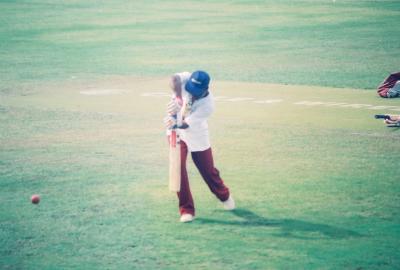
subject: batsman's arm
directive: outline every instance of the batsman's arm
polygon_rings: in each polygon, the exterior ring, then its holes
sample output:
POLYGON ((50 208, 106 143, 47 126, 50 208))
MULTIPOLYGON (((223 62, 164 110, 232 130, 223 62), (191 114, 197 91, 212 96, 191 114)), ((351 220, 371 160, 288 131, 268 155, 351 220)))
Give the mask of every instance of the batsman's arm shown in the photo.
POLYGON ((400 115, 388 115, 390 114, 380 115, 379 114, 374 116, 376 117, 374 118, 379 119, 384 119, 384 123, 388 126, 386 127, 400 127, 400 115))
POLYGON ((389 119, 386 119, 384 120, 388 127, 400 127, 400 115, 388 115, 390 116, 389 119))
POLYGON ((202 125, 212 114, 214 110, 214 103, 212 103, 208 106, 204 106, 198 107, 190 113, 188 117, 185 118, 185 122, 190 126, 192 127, 202 125))

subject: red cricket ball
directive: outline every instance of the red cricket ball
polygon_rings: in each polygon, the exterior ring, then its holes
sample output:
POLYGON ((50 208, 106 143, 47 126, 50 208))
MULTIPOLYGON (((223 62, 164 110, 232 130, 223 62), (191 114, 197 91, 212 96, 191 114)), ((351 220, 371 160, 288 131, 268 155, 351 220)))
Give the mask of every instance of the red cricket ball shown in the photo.
POLYGON ((31 202, 34 204, 38 204, 40 201, 40 196, 36 194, 35 194, 31 196, 31 202))

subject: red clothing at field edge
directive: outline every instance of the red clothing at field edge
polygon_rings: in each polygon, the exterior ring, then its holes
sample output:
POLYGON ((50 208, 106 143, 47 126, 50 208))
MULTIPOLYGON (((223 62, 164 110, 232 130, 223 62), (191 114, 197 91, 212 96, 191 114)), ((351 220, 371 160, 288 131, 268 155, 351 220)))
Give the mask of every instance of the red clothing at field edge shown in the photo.
POLYGON ((395 83, 400 80, 400 72, 396 73, 393 73, 388 76, 378 87, 378 89, 377 91, 380 96, 384 98, 388 98, 387 93, 393 86, 394 88, 395 83))

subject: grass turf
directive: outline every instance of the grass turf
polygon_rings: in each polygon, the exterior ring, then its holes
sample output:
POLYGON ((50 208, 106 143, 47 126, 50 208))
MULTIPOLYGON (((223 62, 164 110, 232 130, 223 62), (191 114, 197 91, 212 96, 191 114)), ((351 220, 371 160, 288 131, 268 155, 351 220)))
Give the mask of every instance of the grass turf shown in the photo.
POLYGON ((398 68, 399 30, 396 26, 400 7, 397 1, 338 1, 216 1, 176 3, 172 1, 102 1, 72 1, 55 3, 48 1, 1 1, 0 34, 2 84, 0 88, 0 268, 9 269, 184 269, 393 269, 399 265, 398 247, 399 243, 398 129, 388 129, 371 117, 376 113, 387 113, 389 108, 377 109, 293 104, 301 100, 354 103, 400 107, 398 100, 382 100, 371 91, 325 88, 319 86, 374 88, 388 73, 398 68), (280 103, 258 104, 252 101, 232 102, 221 99, 210 123, 216 163, 234 194, 239 208, 233 213, 225 213, 190 165, 191 178, 198 218, 193 224, 179 224, 175 196, 167 191, 167 149, 161 121, 167 99, 142 96, 143 92, 166 91, 166 73, 203 68, 212 74, 214 94, 232 97, 252 97, 259 100, 282 99, 280 103), (122 89, 117 95, 86 96, 79 91, 122 89), (43 201, 37 206, 30 204, 29 199, 32 193, 40 193, 43 201), (268 82, 292 85, 263 84, 268 82))
POLYGON ((99 77, 109 74, 160 76, 182 70, 206 69, 218 80, 254 81, 303 85, 316 85, 374 89, 388 73, 398 70, 398 56, 400 49, 400 31, 397 25, 400 12, 399 1, 330 1, 326 0, 314 1, 309 0, 293 1, 192 1, 178 4, 174 1, 70 1, 60 2, 36 1, 1 1, 0 6, 2 12, 0 28, 2 89, 15 86, 15 81, 62 80, 72 77, 99 77))
MULTIPOLYGON (((351 269, 394 268, 398 265, 399 223, 398 213, 399 193, 397 165, 399 130, 385 128, 381 122, 373 119, 373 114, 385 112, 380 110, 296 105, 299 100, 320 100, 332 102, 355 101, 375 105, 386 105, 387 101, 361 90, 224 82, 214 82, 213 87, 216 96, 243 97, 244 89, 257 100, 281 98, 282 103, 258 104, 251 101, 233 102, 222 99, 217 102, 217 110, 210 122, 216 163, 236 198, 238 209, 232 213, 223 212, 220 204, 210 193, 190 162, 191 183, 197 208, 197 220, 192 224, 179 224, 176 197, 167 191, 167 148, 161 123, 167 98, 143 96, 144 93, 159 91, 165 87, 166 79, 110 77, 101 81, 70 82, 38 86, 25 96, 9 96, 2 100, 1 181, 1 260, 3 269, 13 268, 146 269, 156 268, 169 269, 271 269, 293 268, 322 269, 346 268, 351 269), (79 92, 107 89, 121 89, 118 95, 88 96, 79 92), (28 202, 32 193, 40 193, 43 201, 37 206, 28 202)), ((400 103, 394 99, 390 104, 399 109, 400 103)))

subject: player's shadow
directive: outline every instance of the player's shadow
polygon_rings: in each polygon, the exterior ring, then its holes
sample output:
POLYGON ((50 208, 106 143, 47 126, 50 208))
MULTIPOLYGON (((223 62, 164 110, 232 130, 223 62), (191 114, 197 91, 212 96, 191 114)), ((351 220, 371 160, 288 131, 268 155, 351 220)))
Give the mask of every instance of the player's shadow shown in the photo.
POLYGON ((362 235, 357 232, 350 230, 324 224, 315 223, 293 219, 268 219, 260 216, 246 209, 239 208, 229 212, 242 219, 240 220, 221 220, 205 218, 197 218, 195 222, 199 223, 210 224, 233 225, 256 227, 266 227, 279 229, 272 232, 274 236, 295 238, 308 239, 314 239, 327 238, 340 239, 352 237, 362 237, 362 235))

